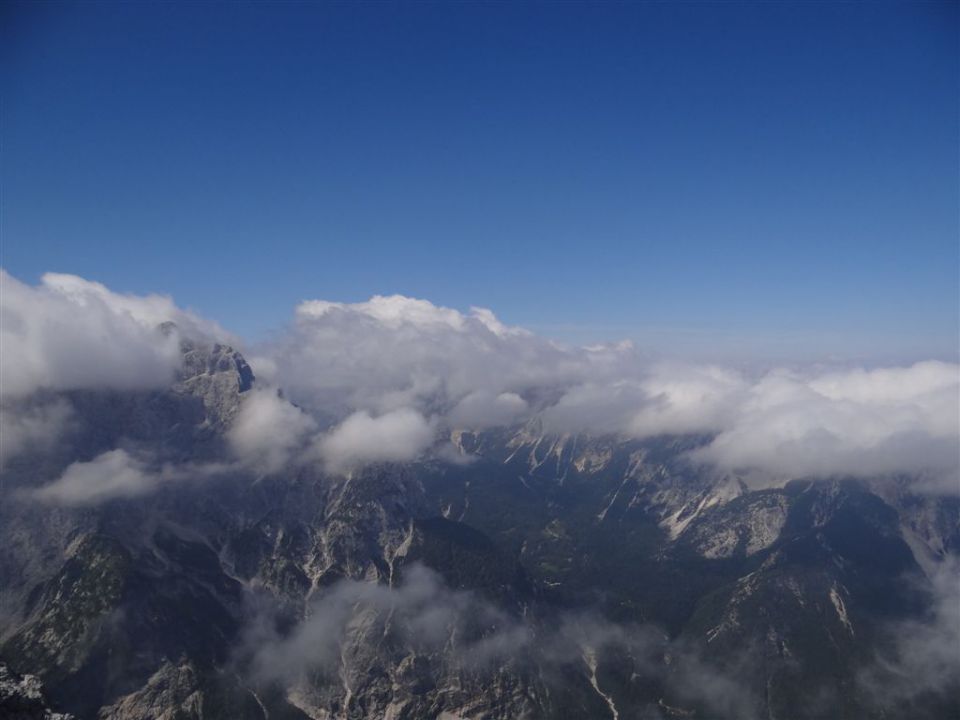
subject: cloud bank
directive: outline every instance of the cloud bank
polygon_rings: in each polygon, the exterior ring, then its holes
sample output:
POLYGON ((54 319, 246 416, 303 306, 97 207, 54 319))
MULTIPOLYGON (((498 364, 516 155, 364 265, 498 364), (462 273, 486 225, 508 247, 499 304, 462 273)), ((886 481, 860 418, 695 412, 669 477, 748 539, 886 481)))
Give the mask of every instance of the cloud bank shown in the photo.
POLYGON ((900 368, 780 370, 751 374, 716 366, 652 363, 627 343, 587 348, 567 348, 521 329, 504 325, 488 310, 473 308, 468 314, 395 295, 355 304, 308 301, 298 307, 292 327, 264 352, 292 399, 319 417, 344 424, 322 444, 335 457, 357 462, 366 459, 411 459, 428 445, 425 429, 479 429, 516 424, 537 415, 547 432, 601 434, 640 438, 671 434, 699 434, 712 438, 693 459, 738 472, 764 485, 802 476, 866 476, 926 472, 935 488, 951 491, 957 484, 957 465, 960 452, 960 366, 931 360, 900 368), (384 449, 384 456, 365 452, 363 435, 384 449), (407 421, 376 424, 374 418, 391 418, 399 411, 407 421))
POLYGON ((960 389, 957 366, 938 362, 923 362, 904 368, 836 372, 807 376, 781 371, 772 372, 747 387, 732 406, 716 439, 698 457, 730 468, 755 469, 775 475, 843 475, 866 476, 891 473, 908 473, 922 468, 942 475, 944 487, 956 482, 960 428, 960 389))
MULTIPOLYGON (((228 437, 236 458, 263 473, 280 471, 287 463, 322 462, 332 471, 345 471, 368 462, 414 460, 440 446, 435 443, 452 429, 484 429, 513 426, 537 417, 547 432, 601 434, 640 438, 669 434, 702 434, 706 443, 692 458, 768 483, 804 476, 923 474, 937 491, 956 490, 960 435, 960 365, 930 360, 899 368, 817 368, 749 373, 716 366, 653 362, 629 343, 570 348, 502 322, 489 310, 475 307, 466 313, 397 295, 352 304, 312 300, 298 305, 291 325, 256 350, 253 363, 261 384, 247 399, 228 437), (263 387, 263 378, 284 390, 284 397, 263 387)), ((157 387, 169 383, 180 361, 176 336, 157 330, 161 322, 174 321, 182 334, 231 340, 218 326, 177 307, 169 297, 121 295, 76 276, 49 274, 34 288, 3 272, 0 305, 0 399, 5 458, 53 431, 57 418, 20 415, 13 402, 44 389, 157 387)))
POLYGON ((41 389, 65 390, 83 388, 132 389, 163 386, 169 383, 180 363, 178 333, 161 332, 160 324, 174 321, 181 333, 190 337, 228 337, 227 333, 214 324, 176 307, 170 298, 156 295, 140 296, 116 294, 100 284, 71 275, 46 273, 39 286, 30 287, 0 269, 0 394, 3 398, 24 396, 41 389))

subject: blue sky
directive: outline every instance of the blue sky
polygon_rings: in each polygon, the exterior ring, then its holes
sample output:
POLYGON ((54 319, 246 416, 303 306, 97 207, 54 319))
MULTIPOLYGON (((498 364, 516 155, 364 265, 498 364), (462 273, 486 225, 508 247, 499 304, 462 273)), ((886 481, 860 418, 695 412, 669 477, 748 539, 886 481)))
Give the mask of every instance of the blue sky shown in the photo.
POLYGON ((797 358, 954 358, 958 341, 958 15, 956 3, 556 4, 6 4, 2 12, 2 266, 28 283, 47 270, 75 273, 125 292, 160 292, 254 340, 288 321, 295 303, 308 298, 355 301, 377 294, 400 293, 463 309, 475 304, 491 308, 503 319, 573 343, 625 338, 664 352, 797 358))

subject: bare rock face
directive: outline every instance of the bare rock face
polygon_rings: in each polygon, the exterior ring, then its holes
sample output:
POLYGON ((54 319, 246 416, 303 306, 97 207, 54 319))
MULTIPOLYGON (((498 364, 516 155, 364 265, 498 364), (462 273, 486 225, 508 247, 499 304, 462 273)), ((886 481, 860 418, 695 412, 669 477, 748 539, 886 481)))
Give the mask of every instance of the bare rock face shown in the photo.
POLYGON ((180 720, 203 717, 202 707, 203 695, 198 689, 198 683, 195 670, 190 663, 184 662, 178 665, 166 661, 149 680, 144 688, 123 697, 113 704, 103 707, 99 713, 100 720, 180 720))
POLYGON ((687 525, 679 539, 680 544, 691 547, 703 557, 713 559, 730 558, 736 556, 750 557, 769 547, 778 540, 786 522, 789 506, 789 498, 781 491, 762 491, 748 494, 697 518, 687 525))
POLYGON ((183 365, 173 389, 178 393, 198 398, 202 401, 207 425, 219 429, 227 428, 239 409, 239 395, 251 389, 255 380, 253 372, 241 354, 229 346, 217 344, 210 346, 200 345, 185 339, 181 344, 183 355, 183 365))
POLYGON ((42 684, 38 678, 32 675, 26 675, 22 676, 12 672, 6 664, 0 663, 0 717, 10 720, 75 720, 72 715, 54 712, 49 708, 44 697, 42 684))

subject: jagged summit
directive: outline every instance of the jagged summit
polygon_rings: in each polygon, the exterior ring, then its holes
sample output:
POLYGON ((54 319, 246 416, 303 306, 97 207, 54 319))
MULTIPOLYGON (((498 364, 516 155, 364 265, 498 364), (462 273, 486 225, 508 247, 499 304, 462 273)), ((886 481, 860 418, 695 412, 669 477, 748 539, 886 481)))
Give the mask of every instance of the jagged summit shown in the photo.
MULTIPOLYGON (((250 390, 255 382, 254 373, 242 354, 231 346, 214 342, 201 338, 180 337, 180 348, 182 355, 182 364, 176 376, 175 392, 201 399, 205 410, 206 424, 225 429, 239 410, 239 395, 250 390)), ((169 321, 159 325, 160 331, 166 335, 180 333, 177 324, 169 321)))
MULTIPOLYGON (((255 379, 254 373, 240 352, 228 345, 210 341, 204 338, 196 338, 180 336, 180 349, 183 356, 183 366, 177 378, 182 382, 204 374, 209 375, 224 373, 236 373, 239 392, 245 392, 251 388, 255 379)), ((165 321, 157 327, 164 336, 180 335, 180 327, 174 321, 165 321)))
POLYGON ((181 342, 183 362, 178 379, 180 384, 192 387, 200 385, 210 385, 213 381, 225 391, 231 389, 238 393, 243 393, 251 389, 255 380, 254 373, 241 353, 226 345, 216 344, 210 346, 197 344, 191 341, 185 340, 181 342))

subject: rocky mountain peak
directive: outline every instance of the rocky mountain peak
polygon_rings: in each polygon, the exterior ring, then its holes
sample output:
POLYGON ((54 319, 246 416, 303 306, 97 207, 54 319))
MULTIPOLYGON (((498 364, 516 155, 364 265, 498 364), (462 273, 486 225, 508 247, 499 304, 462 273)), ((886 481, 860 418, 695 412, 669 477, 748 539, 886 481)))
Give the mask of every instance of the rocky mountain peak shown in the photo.
POLYGON ((239 410, 241 394, 250 390, 255 380, 254 373, 241 353, 230 346, 217 343, 211 345, 185 338, 180 341, 183 360, 174 388, 175 392, 200 398, 203 403, 207 424, 214 427, 227 427, 239 410))
POLYGON ((227 374, 236 379, 238 392, 245 392, 252 387, 255 377, 252 370, 240 352, 227 345, 215 344, 211 346, 198 345, 186 340, 181 343, 183 354, 183 364, 180 374, 181 382, 193 380, 199 376, 227 374))

